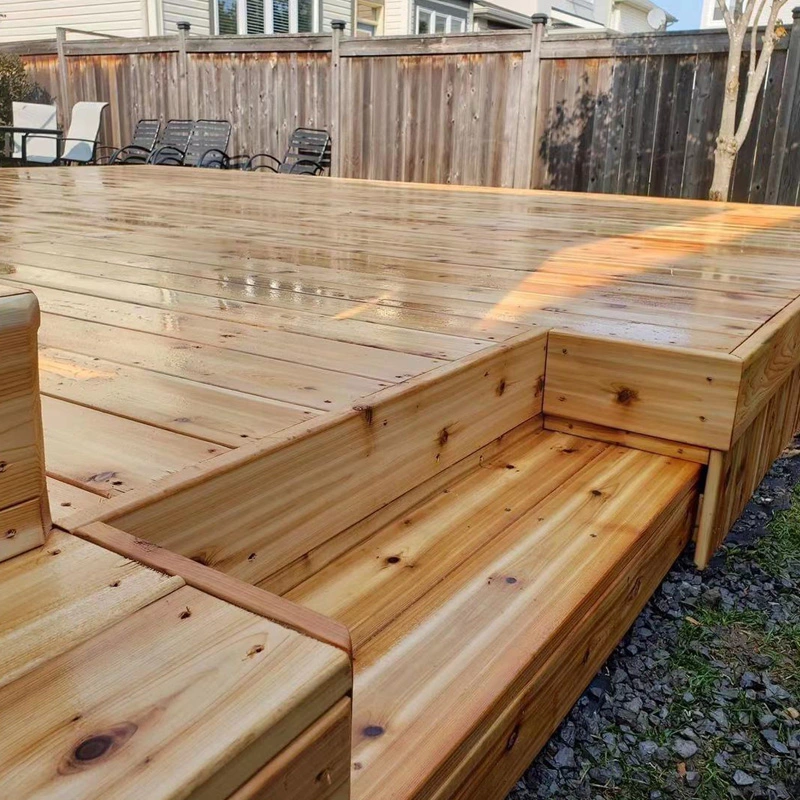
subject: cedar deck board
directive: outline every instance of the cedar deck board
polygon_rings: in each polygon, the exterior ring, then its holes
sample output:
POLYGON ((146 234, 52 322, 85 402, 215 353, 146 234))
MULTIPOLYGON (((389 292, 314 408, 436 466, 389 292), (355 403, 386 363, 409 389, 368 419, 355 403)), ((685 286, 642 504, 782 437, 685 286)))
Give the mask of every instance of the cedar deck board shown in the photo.
MULTIPOLYGON (((568 552, 595 576, 595 606, 572 631, 597 638, 595 664, 620 635, 608 619, 632 618, 687 538, 701 464, 748 463, 745 480, 723 489, 703 513, 713 546, 796 419, 797 391, 781 390, 798 364, 800 209, 610 196, 329 180, 171 169, 0 170, 0 197, 6 208, 0 296, 36 292, 43 312, 42 365, 49 484, 57 522, 73 529, 101 519, 156 540, 162 535, 180 551, 347 620, 359 655, 357 685, 368 692, 392 679, 392 664, 407 631, 470 594, 464 586, 488 564, 500 564, 524 540, 556 574, 568 552), (580 556, 581 539, 558 552, 526 527, 520 482, 555 466, 521 450, 519 474, 495 463, 527 437, 542 442, 573 442, 579 467, 563 491, 550 492, 539 505, 580 522, 579 480, 605 474, 622 509, 652 500, 636 520, 639 534, 604 560, 580 556), (644 354, 632 371, 626 356, 601 367, 600 395, 627 387, 639 398, 634 415, 582 396, 581 363, 563 391, 549 397, 533 352, 548 338, 599 345, 599 352, 644 354), (298 518, 267 523, 267 530, 298 529, 307 536, 287 551, 254 537, 252 525, 276 511, 264 505, 280 471, 259 472, 275 454, 304 449, 325 495, 306 487, 314 501, 298 518), (435 523, 441 491, 451 484, 466 487, 482 527, 468 532, 478 551, 448 547, 435 523), (347 463, 345 480, 324 469, 313 443, 343 425, 375 468, 361 475, 359 458, 347 463), (419 557, 419 580, 386 583, 397 563, 374 565, 397 547, 419 557), (363 587, 379 596, 374 617, 345 590, 344 568, 364 576, 363 587), (355 427, 374 424, 385 408, 409 434, 361 438, 355 427), (233 536, 191 545, 209 531, 218 508, 233 536), (226 487, 201 514, 191 498, 213 484, 226 487), (247 519, 236 524, 242 477, 250 474, 247 519), (563 433, 542 432, 542 406, 563 433), (497 360, 482 381, 467 381, 471 371, 497 360), (779 417, 780 436, 766 437, 761 430, 779 417), (625 587, 638 576, 643 590, 631 600, 625 587), (745 454, 750 440, 764 445, 756 458, 745 454), (694 382, 707 365, 711 387, 694 382), (582 409, 572 420, 566 407, 577 400, 582 409), (437 565, 451 571, 437 584, 437 565), (422 429, 413 417, 429 411, 422 429)), ((401 797, 501 797, 511 773, 523 766, 566 708, 569 691, 548 679, 571 663, 575 640, 564 630, 544 667, 485 687, 509 711, 471 729, 469 704, 454 710, 446 759, 434 764, 425 749, 395 784, 401 797), (509 732, 518 724, 524 745, 503 756, 509 732)), ((357 691, 354 699, 356 743, 363 768, 354 773, 356 798, 395 767, 374 761, 398 731, 361 743, 357 733, 365 724, 357 691)), ((425 716, 410 714, 399 746, 429 738, 425 716)), ((459 674, 459 660, 443 656, 447 673, 459 674)), ((564 619, 583 613, 564 598, 564 619)), ((446 632, 438 631, 430 647, 446 647, 446 632)))
MULTIPOLYGON (((66 170, 3 170, 0 193, 8 208, 6 244, 0 275, 12 287, 28 287, 38 294, 43 311, 43 340, 58 358, 42 371, 47 394, 134 422, 233 448, 295 427, 304 418, 349 407, 380 386, 402 382, 536 327, 648 345, 693 349, 712 358, 747 346, 765 323, 781 328, 781 313, 800 293, 796 264, 798 209, 636 198, 335 180, 307 183, 288 177, 273 191, 274 177, 168 169, 66 170), (99 359, 96 380, 86 368, 88 359, 99 359), (54 201, 64 210, 56 219, 48 211, 54 201), (180 387, 186 387, 184 404, 174 401, 180 387), (137 392, 125 391, 135 379, 137 392)), ((786 371, 785 345, 749 368, 744 378, 755 385, 755 399, 742 395, 735 414, 738 434, 786 371)), ((107 497, 145 485, 176 469, 174 440, 157 433, 151 472, 101 489, 107 497)), ((654 432, 621 425, 618 414, 591 423, 690 444, 721 447, 726 434, 682 436, 670 420, 654 432)), ((63 464, 61 440, 52 439, 50 475, 93 490, 82 464, 63 464)))

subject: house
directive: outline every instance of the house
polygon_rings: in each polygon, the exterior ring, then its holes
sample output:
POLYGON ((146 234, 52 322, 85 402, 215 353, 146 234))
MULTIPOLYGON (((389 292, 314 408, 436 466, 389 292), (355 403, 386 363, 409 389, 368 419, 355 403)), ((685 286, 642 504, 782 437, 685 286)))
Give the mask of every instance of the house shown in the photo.
MULTIPOLYGON (((654 30, 648 21, 648 12, 659 7, 650 0, 501 0, 495 3, 484 0, 385 0, 385 20, 381 34, 398 35, 413 33, 453 33, 480 30, 529 27, 532 14, 547 14, 551 30, 565 29, 608 30, 632 33, 654 30)), ((665 12, 664 16, 667 24, 675 22, 677 18, 665 12)))
POLYGON ((134 37, 177 34, 177 23, 183 20, 190 21, 193 31, 208 34, 210 30, 210 0, 0 0, 0 42, 55 38, 55 30, 57 26, 90 31, 117 36, 134 37))
MULTIPOLYGON (((64 27, 122 37, 139 37, 177 34, 179 21, 189 21, 193 33, 204 35, 212 34, 233 35, 239 34, 294 33, 329 31, 332 19, 347 20, 346 34, 350 34, 353 16, 353 0, 0 0, 0 42, 55 38, 55 27, 64 27)), ((365 18, 357 24, 362 35, 377 35, 382 17, 382 4, 358 2, 359 13, 365 18)))
POLYGON ((561 28, 599 30, 607 29, 628 32, 652 30, 647 21, 648 12, 657 6, 650 0, 481 0, 0 0, 0 42, 54 38, 56 26, 126 37, 169 35, 177 33, 179 21, 189 21, 193 33, 224 35, 278 33, 329 32, 334 18, 346 21, 346 35, 373 36, 424 33, 456 33, 478 30, 529 27, 532 14, 546 13, 552 29, 561 28))
MULTIPOLYGON (((722 11, 718 4, 717 0, 703 0, 700 21, 700 29, 710 29, 717 28, 721 29, 725 27, 722 11)), ((790 23, 792 16, 792 7, 795 3, 789 3, 782 10, 777 17, 786 23, 790 23)), ((765 2, 758 25, 765 25, 768 20, 771 8, 771 2, 765 2)), ((727 5, 733 7, 733 0, 728 0, 727 5)))

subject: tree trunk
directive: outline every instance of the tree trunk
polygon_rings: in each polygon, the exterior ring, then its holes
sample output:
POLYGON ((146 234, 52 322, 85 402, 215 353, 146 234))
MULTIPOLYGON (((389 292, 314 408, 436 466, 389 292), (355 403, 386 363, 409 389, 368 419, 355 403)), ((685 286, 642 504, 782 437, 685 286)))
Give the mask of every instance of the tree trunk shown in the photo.
POLYGON ((709 199, 717 201, 728 201, 731 180, 738 144, 735 136, 736 122, 736 113, 739 91, 739 74, 744 32, 737 35, 730 35, 730 48, 727 61, 725 90, 719 132, 715 154, 715 165, 709 199))
POLYGON ((729 145, 725 147, 723 142, 719 142, 715 154, 715 161, 714 172, 711 187, 709 193, 709 199, 715 201, 727 201, 729 198, 730 187, 735 160, 736 148, 729 145))

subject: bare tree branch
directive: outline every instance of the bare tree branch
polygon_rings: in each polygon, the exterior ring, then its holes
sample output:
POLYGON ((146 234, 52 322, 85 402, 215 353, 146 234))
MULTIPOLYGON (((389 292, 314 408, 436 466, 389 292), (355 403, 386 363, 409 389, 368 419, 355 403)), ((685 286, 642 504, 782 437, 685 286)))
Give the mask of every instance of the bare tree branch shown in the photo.
MULTIPOLYGON (((749 129, 757 97, 764 81, 765 76, 777 39, 775 29, 778 13, 789 0, 772 0, 772 5, 763 36, 762 47, 755 70, 748 73, 748 78, 742 110, 735 136, 737 147, 741 147, 749 129)), ((757 31, 757 26, 753 25, 753 31, 757 31)))
POLYGON ((750 58, 749 64, 748 77, 754 73, 756 69, 758 21, 760 19, 766 0, 760 0, 755 16, 750 18, 751 30, 751 35, 750 58))
POLYGON ((723 15, 723 18, 730 37, 733 32, 733 22, 729 10, 727 6, 726 0, 716 0, 718 8, 720 9, 723 15))

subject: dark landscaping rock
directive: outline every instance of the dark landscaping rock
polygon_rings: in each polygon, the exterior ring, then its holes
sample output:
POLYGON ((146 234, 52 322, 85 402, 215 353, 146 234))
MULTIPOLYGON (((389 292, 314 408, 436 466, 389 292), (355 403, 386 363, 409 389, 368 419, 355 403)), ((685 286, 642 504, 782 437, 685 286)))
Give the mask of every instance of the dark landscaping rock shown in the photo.
POLYGON ((680 757, 686 759, 692 758, 698 751, 698 746, 694 742, 683 739, 678 739, 673 743, 673 748, 680 757))
POLYGON ((745 772, 741 770, 736 770, 733 776, 734 783, 738 786, 750 786, 754 784, 755 780, 752 776, 745 772))

